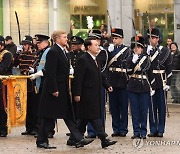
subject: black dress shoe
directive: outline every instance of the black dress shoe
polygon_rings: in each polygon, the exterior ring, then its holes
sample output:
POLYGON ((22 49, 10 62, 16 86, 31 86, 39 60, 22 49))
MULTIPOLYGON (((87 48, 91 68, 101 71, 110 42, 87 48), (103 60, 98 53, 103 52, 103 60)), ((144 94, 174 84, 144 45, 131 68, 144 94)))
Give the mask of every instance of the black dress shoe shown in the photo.
POLYGON ((1 132, 0 137, 7 137, 7 133, 2 133, 1 132))
POLYGON ((126 133, 120 133, 119 136, 122 137, 126 137, 126 133))
POLYGON ((22 132, 21 135, 29 135, 30 132, 28 131, 24 131, 26 132, 22 132))
POLYGON ((140 135, 134 135, 130 138, 132 139, 141 138, 140 135))
POLYGON ((163 133, 157 133, 157 137, 163 137, 163 133))
POLYGON ((34 136, 38 134, 37 131, 31 131, 31 133, 30 131, 28 135, 33 135, 34 136))
POLYGON ((103 148, 104 148, 117 143, 117 141, 112 141, 108 139, 105 139, 105 140, 101 142, 102 149, 103 148))
POLYGON ((150 137, 157 137, 157 133, 151 133, 146 136, 150 137))
POLYGON ((141 138, 142 139, 146 139, 146 135, 142 135, 141 138))
POLYGON ((70 146, 76 146, 76 141, 71 139, 68 139, 67 141, 67 145, 70 146))
POLYGON ((96 136, 92 135, 88 135, 84 137, 87 138, 94 138, 95 140, 96 136))
POLYGON ((70 133, 66 133, 66 136, 70 136, 72 134, 70 133))
POLYGON ((53 138, 53 134, 52 133, 48 133, 48 138, 53 138))
POLYGON ((87 139, 83 139, 76 143, 75 146, 76 148, 83 147, 85 146, 83 145, 87 145, 94 141, 94 139, 89 139, 91 138, 87 139))
POLYGON ((110 135, 113 137, 119 137, 120 135, 120 133, 114 133, 110 135))
POLYGON ((40 143, 42 144, 37 144, 38 149, 39 148, 50 149, 56 149, 56 147, 52 146, 51 146, 47 143, 40 143))

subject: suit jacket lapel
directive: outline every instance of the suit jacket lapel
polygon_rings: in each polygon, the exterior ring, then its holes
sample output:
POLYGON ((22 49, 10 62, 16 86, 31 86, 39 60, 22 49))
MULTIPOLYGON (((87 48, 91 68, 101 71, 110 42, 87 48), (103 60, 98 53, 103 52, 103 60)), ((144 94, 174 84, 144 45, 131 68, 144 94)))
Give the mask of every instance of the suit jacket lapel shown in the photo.
POLYGON ((62 49, 56 44, 55 45, 56 47, 59 52, 58 52, 62 58, 63 58, 65 63, 68 64, 69 64, 69 56, 66 57, 64 54, 62 49))

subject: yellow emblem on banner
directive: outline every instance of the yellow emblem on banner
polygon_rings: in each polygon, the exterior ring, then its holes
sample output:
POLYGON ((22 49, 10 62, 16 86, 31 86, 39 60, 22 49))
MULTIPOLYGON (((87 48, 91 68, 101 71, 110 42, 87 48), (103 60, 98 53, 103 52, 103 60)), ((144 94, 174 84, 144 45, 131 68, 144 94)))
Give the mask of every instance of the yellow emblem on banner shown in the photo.
POLYGON ((7 115, 8 119, 7 120, 8 131, 10 134, 11 130, 11 127, 17 126, 21 126, 25 124, 26 117, 27 99, 27 76, 10 76, 10 77, 4 80, 3 79, 3 84, 7 86, 7 108, 6 106, 7 115))

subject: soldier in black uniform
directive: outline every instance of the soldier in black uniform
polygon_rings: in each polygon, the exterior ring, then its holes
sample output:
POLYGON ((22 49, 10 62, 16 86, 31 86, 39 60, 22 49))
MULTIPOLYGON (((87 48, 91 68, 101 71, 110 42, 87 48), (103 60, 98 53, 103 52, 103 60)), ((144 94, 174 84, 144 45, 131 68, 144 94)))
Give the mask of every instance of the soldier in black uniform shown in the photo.
POLYGON ((147 49, 147 53, 150 57, 152 67, 154 76, 155 76, 155 82, 156 86, 155 89, 155 93, 153 96, 153 109, 151 104, 150 106, 150 114, 149 118, 150 122, 150 134, 147 135, 150 137, 163 137, 163 134, 165 130, 166 109, 167 107, 166 93, 170 88, 171 79, 172 73, 172 57, 170 52, 168 48, 159 45, 158 42, 160 38, 160 34, 159 29, 155 28, 153 28, 150 32, 152 33, 148 32, 150 45, 148 45, 147 49), (153 111, 155 112, 153 114, 152 110, 153 111), (153 119, 154 116, 154 121, 153 119))
MULTIPOLYGON (((37 113, 38 103, 36 102, 35 95, 35 84, 33 80, 27 79, 27 105, 26 124, 26 131, 21 133, 23 135, 36 135, 38 130, 37 125, 37 118, 38 120, 37 113)), ((37 58, 35 49, 33 47, 33 40, 31 36, 27 35, 26 35, 21 42, 21 43, 23 46, 23 50, 21 54, 18 57, 16 62, 19 66, 20 71, 21 75, 29 75, 32 73, 34 73, 34 66, 33 66, 37 58)))
MULTIPOLYGON (((81 49, 81 47, 84 42, 84 40, 80 37, 76 36, 72 36, 70 39, 70 47, 71 45, 70 50, 71 50, 70 53, 70 74, 73 75, 74 73, 74 71, 76 63, 78 60, 84 53, 81 49)), ((75 120, 76 118, 76 101, 75 103, 73 99, 72 98, 72 102, 75 115, 75 120)), ((73 83, 73 78, 72 81, 73 83)), ((68 135, 67 133, 66 135, 68 135)))
POLYGON ((154 88, 155 84, 155 80, 152 72, 150 60, 147 54, 144 54, 143 49, 144 51, 144 38, 142 37, 136 37, 136 41, 134 36, 131 40, 131 43, 132 55, 127 58, 127 65, 128 73, 130 76, 127 87, 129 100, 130 100, 131 109, 132 117, 133 131, 134 135, 130 138, 133 138, 131 139, 138 138, 146 139, 147 129, 147 116, 149 105, 150 100, 151 102, 150 93, 153 95, 155 93, 154 88))
MULTIPOLYGON (((5 42, 4 37, 0 35, 0 75, 11 75, 12 73, 12 67, 13 57, 11 53, 12 52, 10 52, 6 50, 5 49, 5 42)), ((6 137, 7 135, 7 113, 5 111, 6 105, 4 101, 3 103, 3 93, 6 93, 6 88, 2 83, 1 81, 0 83, 0 137, 6 137)))
MULTIPOLYGON (((101 69, 101 73, 103 80, 109 88, 109 92, 112 92, 112 88, 109 82, 108 83, 107 75, 108 77, 107 72, 107 67, 108 57, 108 53, 101 45, 100 47, 101 43, 101 40, 102 34, 100 30, 90 30, 89 35, 89 37, 93 37, 97 40, 99 47, 99 52, 97 56, 97 59, 99 63, 101 69)), ((105 105, 106 101, 105 103, 106 98, 104 97, 106 97, 105 93, 105 89, 102 85, 101 92, 101 117, 102 125, 105 132, 105 120, 106 114, 105 109, 105 105)), ((87 132, 88 135, 85 137, 90 138, 96 138, 96 133, 92 126, 88 123, 87 132)))
POLYGON ((76 36, 72 36, 70 40, 71 49, 70 47, 71 50, 70 53, 71 64, 74 69, 75 67, 76 62, 84 53, 81 49, 81 47, 84 42, 84 40, 80 37, 76 36))
POLYGON ((108 64, 109 74, 109 81, 113 88, 113 92, 109 94, 110 108, 111 113, 112 117, 112 122, 113 132, 112 137, 121 136, 121 137, 125 137, 128 131, 128 103, 127 84, 128 78, 126 72, 127 74, 126 65, 126 58, 129 56, 130 52, 129 48, 123 44, 123 40, 124 36, 123 34, 123 30, 118 28, 114 28, 116 29, 112 29, 113 44, 110 44, 109 49, 108 47, 109 55, 109 60, 108 64))

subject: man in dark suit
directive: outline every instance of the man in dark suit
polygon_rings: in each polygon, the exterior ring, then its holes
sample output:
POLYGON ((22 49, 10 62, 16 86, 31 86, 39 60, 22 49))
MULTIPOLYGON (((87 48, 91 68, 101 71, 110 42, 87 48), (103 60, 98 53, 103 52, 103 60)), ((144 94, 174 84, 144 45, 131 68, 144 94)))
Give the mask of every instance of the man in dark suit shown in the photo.
POLYGON ((67 36, 66 32, 62 31, 56 31, 52 33, 52 38, 55 43, 51 48, 48 53, 46 57, 45 69, 44 74, 44 80, 41 98, 40 101, 39 112, 40 122, 40 126, 36 143, 39 148, 51 149, 57 147, 51 147, 48 142, 48 133, 51 127, 52 124, 53 126, 54 119, 59 119, 57 118, 63 119, 71 133, 75 139, 76 142, 73 144, 77 147, 75 148, 82 147, 90 143, 94 140, 90 139, 84 139, 82 135, 79 131, 75 123, 72 119, 72 110, 69 93, 69 59, 66 53, 65 46, 66 48, 67 42, 67 36))
MULTIPOLYGON (((101 74, 100 67, 96 59, 96 55, 97 55, 99 51, 99 47, 98 43, 96 39, 92 37, 85 40, 84 44, 87 51, 84 55, 80 57, 80 58, 77 62, 73 83, 73 92, 74 98, 77 103, 77 117, 79 118, 79 122, 78 127, 80 129, 81 133, 85 133, 86 129, 86 126, 89 121, 95 130, 97 135, 100 139, 102 148, 103 148, 107 147, 116 143, 118 141, 111 141, 108 139, 106 139, 106 134, 104 131, 101 120, 101 74)), ((112 87, 107 87, 107 88, 110 92, 112 87)))

